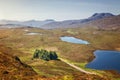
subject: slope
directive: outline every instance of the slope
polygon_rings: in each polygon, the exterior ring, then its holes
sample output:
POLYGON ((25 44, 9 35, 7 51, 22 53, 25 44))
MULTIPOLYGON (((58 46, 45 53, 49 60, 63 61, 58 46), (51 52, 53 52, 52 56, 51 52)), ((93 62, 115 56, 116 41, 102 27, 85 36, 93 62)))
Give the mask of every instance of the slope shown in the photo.
POLYGON ((0 44, 0 80, 13 80, 20 79, 25 80, 23 79, 27 79, 31 80, 29 79, 36 80, 35 77, 36 74, 37 76, 36 72, 34 72, 32 68, 29 66, 21 62, 19 58, 17 56, 13 56, 12 53, 14 52, 11 48, 7 47, 5 47, 5 46, 0 44))
POLYGON ((94 21, 90 22, 89 21, 86 25, 85 23, 84 26, 95 26, 100 29, 105 30, 116 30, 120 29, 120 15, 118 15, 116 16, 109 17, 102 19, 94 21))

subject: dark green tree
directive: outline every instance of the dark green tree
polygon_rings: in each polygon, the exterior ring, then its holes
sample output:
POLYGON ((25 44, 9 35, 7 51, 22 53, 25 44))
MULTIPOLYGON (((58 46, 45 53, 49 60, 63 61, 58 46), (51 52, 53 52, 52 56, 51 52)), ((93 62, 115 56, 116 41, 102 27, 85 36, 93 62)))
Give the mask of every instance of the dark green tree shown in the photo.
POLYGON ((39 56, 38 57, 39 53, 39 50, 37 48, 34 53, 33 58, 38 58, 39 56))
POLYGON ((42 59, 47 61, 52 60, 57 60, 58 58, 58 57, 55 51, 49 51, 49 52, 46 50, 42 49, 40 50, 36 49, 34 53, 33 58, 37 58, 42 59))

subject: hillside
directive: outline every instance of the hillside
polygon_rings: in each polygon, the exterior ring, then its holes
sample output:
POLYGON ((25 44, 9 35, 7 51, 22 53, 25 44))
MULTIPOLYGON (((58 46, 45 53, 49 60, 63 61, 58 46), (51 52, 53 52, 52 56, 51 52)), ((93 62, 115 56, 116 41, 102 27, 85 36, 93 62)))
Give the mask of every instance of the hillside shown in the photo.
POLYGON ((82 26, 95 26, 100 29, 105 30, 116 30, 120 29, 120 15, 116 15, 118 16, 114 16, 102 19, 90 22, 87 23, 82 26))
POLYGON ((5 45, 0 45, 0 79, 3 80, 10 80, 23 79, 21 80, 25 79, 29 79, 29 80, 34 78, 35 80, 35 75, 37 75, 36 72, 32 71, 34 70, 29 66, 21 62, 19 58, 16 56, 11 55, 14 53, 17 53, 10 48, 8 47, 3 46, 5 45))
MULTIPOLYGON (((21 61, 17 56, 13 56, 17 54, 16 53, 20 54, 20 53, 16 51, 9 47, 5 47, 4 45, 0 44, 0 79, 3 80, 59 80, 57 79, 63 80, 65 79, 70 80, 68 79, 75 80, 73 79, 77 80, 75 79, 79 80, 84 79, 89 80, 86 78, 93 79, 98 79, 109 80, 105 78, 103 78, 101 77, 96 75, 86 74, 80 72, 80 73, 77 71, 73 73, 73 76, 71 75, 57 76, 51 77, 39 76, 38 75, 32 68, 32 67, 25 64, 21 62, 21 61)), ((59 62, 61 65, 64 64, 65 67, 66 65, 67 64, 63 63, 61 64, 60 60, 59 62)), ((41 69, 44 69, 42 68, 44 67, 40 66, 41 69)), ((47 69, 46 67, 45 70, 47 69)))

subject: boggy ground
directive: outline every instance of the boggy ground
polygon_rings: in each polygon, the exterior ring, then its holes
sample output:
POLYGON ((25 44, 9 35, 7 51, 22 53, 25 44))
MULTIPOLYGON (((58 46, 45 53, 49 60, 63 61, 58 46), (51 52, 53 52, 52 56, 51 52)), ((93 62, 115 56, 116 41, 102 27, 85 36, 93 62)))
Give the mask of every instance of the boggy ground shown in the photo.
MULTIPOLYGON (((84 79, 88 80, 101 79, 101 77, 99 76, 91 75, 80 72, 75 69, 72 68, 68 65, 63 62, 59 61, 50 61, 46 62, 41 60, 31 60, 33 53, 36 50, 34 49, 39 49, 43 48, 49 50, 53 50, 57 52, 59 56, 68 60, 78 66, 83 68, 84 69, 88 70, 88 69, 85 68, 85 64, 92 60, 94 58, 93 51, 95 51, 97 49, 119 50, 120 50, 120 31, 102 31, 95 28, 79 28, 63 29, 49 30, 45 30, 34 28, 20 28, 18 29, 1 29, 0 32, 0 43, 4 44, 5 45, 14 49, 14 50, 18 50, 18 53, 13 52, 14 55, 19 57, 21 60, 23 62, 27 64, 32 67, 34 71, 35 71, 40 75, 47 77, 53 77, 57 79, 56 77, 61 77, 61 79, 65 78, 69 78, 77 80, 81 80, 84 79), (86 40, 90 42, 90 45, 84 45, 68 43, 67 42, 63 42, 58 38, 61 36, 72 36, 86 40), (41 34, 39 35, 24 35, 29 32, 37 32, 41 34), (29 31, 24 31, 27 29, 29 31)), ((114 75, 110 72, 100 71, 96 71, 95 69, 95 72, 100 73, 98 74, 102 75, 102 78, 110 80, 111 79, 117 79, 119 78, 119 74, 114 75)), ((93 71, 94 70, 90 70, 91 71, 93 71)))

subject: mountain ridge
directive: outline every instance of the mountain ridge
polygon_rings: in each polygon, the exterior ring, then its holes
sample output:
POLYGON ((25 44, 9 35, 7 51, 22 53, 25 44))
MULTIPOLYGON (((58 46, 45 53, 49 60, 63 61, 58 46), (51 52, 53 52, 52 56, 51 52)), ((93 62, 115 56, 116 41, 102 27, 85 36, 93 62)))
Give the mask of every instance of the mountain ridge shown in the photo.
POLYGON ((85 24, 89 22, 90 22, 101 19, 111 17, 117 16, 110 13, 96 13, 94 14, 92 16, 85 19, 75 20, 67 20, 59 22, 55 22, 47 24, 42 26, 43 29, 48 29, 61 28, 72 28, 84 26, 82 25, 85 24))
POLYGON ((60 21, 56 21, 52 19, 48 19, 43 21, 35 20, 21 21, 17 21, 5 20, 1 20, 0 22, 0 26, 1 28, 8 27, 6 28, 11 28, 24 27, 22 26, 27 27, 35 27, 45 29, 49 29, 64 28, 70 28, 81 27, 81 25, 90 23, 94 21, 102 19, 111 17, 115 17, 117 15, 113 15, 112 13, 96 13, 92 15, 92 16, 85 19, 73 20, 68 20, 60 21))

